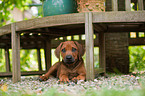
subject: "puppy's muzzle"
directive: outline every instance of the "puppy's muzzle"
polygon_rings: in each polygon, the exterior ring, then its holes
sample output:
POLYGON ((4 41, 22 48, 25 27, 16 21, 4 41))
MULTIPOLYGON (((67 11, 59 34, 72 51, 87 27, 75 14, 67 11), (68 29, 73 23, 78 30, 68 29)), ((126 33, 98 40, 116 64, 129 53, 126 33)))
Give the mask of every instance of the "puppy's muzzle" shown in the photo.
POLYGON ((64 60, 65 63, 70 64, 74 63, 75 61, 74 57, 71 55, 66 55, 65 59, 64 60))

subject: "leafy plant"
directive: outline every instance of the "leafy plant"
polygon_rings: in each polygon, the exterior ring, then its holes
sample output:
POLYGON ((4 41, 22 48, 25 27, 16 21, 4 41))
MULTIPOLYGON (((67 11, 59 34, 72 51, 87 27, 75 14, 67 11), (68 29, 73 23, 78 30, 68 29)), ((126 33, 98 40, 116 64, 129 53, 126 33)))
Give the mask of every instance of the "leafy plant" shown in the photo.
POLYGON ((0 26, 7 24, 6 23, 6 21, 13 21, 12 14, 10 13, 11 9, 12 11, 14 7, 15 7, 21 10, 21 11, 25 11, 23 10, 28 9, 28 8, 29 7, 25 6, 24 5, 32 3, 32 0, 1 0, 0 3, 0 26))
POLYGON ((145 70, 145 48, 144 50, 145 47, 143 46, 136 46, 132 47, 133 46, 129 47, 129 51, 130 63, 130 69, 131 73, 133 71, 141 71, 145 70))

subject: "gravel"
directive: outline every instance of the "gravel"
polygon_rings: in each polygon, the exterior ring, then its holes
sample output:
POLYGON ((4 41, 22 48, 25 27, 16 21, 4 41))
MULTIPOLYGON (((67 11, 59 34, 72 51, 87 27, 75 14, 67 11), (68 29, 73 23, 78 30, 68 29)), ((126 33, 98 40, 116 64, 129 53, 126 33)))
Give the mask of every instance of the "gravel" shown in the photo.
POLYGON ((131 90, 142 89, 143 86, 142 83, 143 82, 145 81, 145 75, 136 76, 130 75, 109 75, 109 77, 108 78, 100 77, 97 78, 93 80, 95 81, 83 81, 81 80, 76 83, 78 84, 76 84, 73 82, 72 82, 65 84, 58 84, 58 79, 54 78, 51 78, 46 81, 42 82, 41 83, 38 79, 38 77, 26 77, 22 76, 21 78, 21 82, 16 83, 12 83, 12 79, 10 77, 9 79, 5 78, 0 78, 0 87, 1 91, 5 92, 7 95, 14 94, 18 94, 18 96, 21 95, 25 94, 30 95, 39 95, 52 94, 56 92, 64 95, 61 96, 66 96, 63 94, 66 94, 70 96, 79 96, 84 94, 90 90, 94 90, 99 91, 103 89, 107 89, 108 90, 112 89, 115 90, 131 90))

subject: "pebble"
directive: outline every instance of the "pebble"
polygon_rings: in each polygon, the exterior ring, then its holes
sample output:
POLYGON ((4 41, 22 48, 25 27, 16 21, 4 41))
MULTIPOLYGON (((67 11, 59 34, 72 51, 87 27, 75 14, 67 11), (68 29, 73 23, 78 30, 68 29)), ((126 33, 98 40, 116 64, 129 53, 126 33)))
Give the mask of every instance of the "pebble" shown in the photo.
POLYGON ((12 83, 12 79, 4 79, 0 78, 0 85, 1 83, 0 89, 2 85, 2 84, 6 84, 8 90, 6 90, 7 95, 8 94, 11 94, 11 92, 21 92, 21 94, 26 94, 30 95, 35 94, 39 95, 43 94, 49 90, 50 89, 54 88, 56 92, 62 93, 73 94, 74 96, 78 96, 85 93, 86 92, 91 89, 95 90, 99 90, 98 91, 103 88, 111 89, 122 90, 126 90, 141 89, 141 87, 138 81, 141 78, 145 80, 145 76, 136 77, 128 75, 114 75, 116 76, 111 76, 107 78, 101 77, 97 78, 92 81, 89 81, 79 80, 76 85, 74 82, 70 82, 66 84, 58 84, 58 79, 54 78, 51 78, 46 81, 42 82, 41 82, 36 78, 38 77, 22 77, 20 82, 14 84, 12 83))

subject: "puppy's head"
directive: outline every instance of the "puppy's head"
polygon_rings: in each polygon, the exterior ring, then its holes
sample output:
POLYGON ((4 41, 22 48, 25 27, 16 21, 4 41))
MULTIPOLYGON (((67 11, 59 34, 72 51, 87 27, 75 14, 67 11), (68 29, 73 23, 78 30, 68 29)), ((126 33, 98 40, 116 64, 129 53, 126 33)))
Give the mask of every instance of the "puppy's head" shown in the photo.
POLYGON ((59 58, 60 58, 60 54, 62 56, 63 60, 66 64, 73 64, 76 60, 81 59, 82 56, 84 55, 85 51, 84 47, 82 45, 75 41, 65 41, 67 42, 63 42, 56 48, 55 53, 56 57, 59 58))

